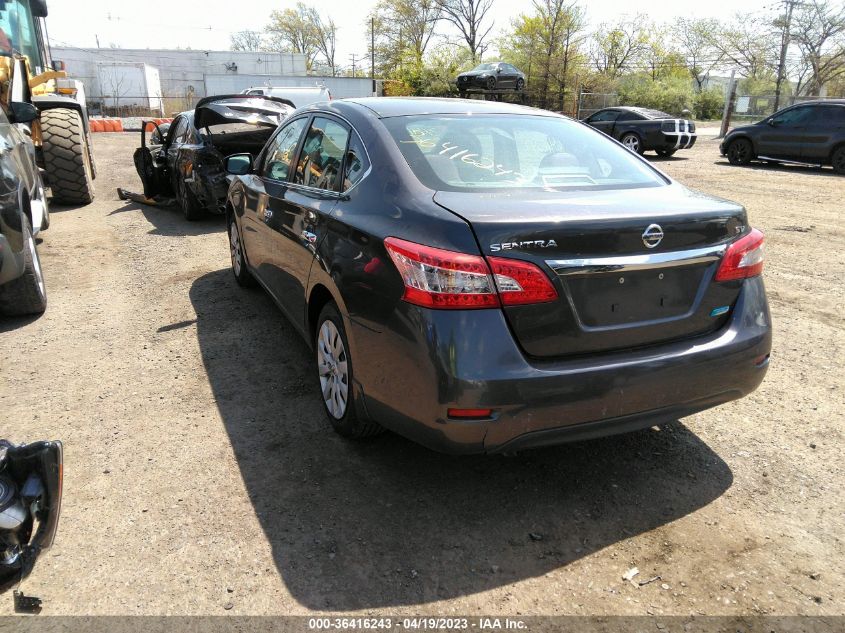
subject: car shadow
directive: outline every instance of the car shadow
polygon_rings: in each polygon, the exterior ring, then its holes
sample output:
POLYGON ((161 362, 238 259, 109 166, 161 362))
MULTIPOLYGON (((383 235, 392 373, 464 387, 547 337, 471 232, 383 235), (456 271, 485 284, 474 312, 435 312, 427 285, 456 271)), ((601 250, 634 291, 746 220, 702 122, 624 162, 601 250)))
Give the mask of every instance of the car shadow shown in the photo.
POLYGON ((726 158, 714 161, 714 165, 721 167, 728 167, 734 169, 745 169, 757 171, 780 172, 791 174, 802 174, 841 178, 842 176, 833 171, 829 166, 819 167, 820 166, 796 165, 753 162, 747 165, 731 165, 726 158))
POLYGON ((389 432, 365 442, 348 441, 334 434, 325 419, 310 350, 264 292, 241 290, 225 268, 196 279, 189 294, 196 312, 198 340, 207 375, 247 491, 273 553, 274 561, 290 593, 309 609, 352 610, 423 603, 475 594, 547 573, 611 545, 683 517, 712 502, 730 487, 734 478, 727 464, 693 433, 682 425, 506 456, 455 457, 437 454, 389 432))
POLYGON ((661 156, 656 154, 652 155, 644 156, 649 160, 655 162, 673 162, 686 161, 690 158, 686 156, 679 156, 675 155, 671 156, 661 156))
MULTIPOLYGON (((45 314, 41 314, 18 316, 4 316, 0 315, 0 333, 7 333, 24 327, 40 319, 45 314)), ((49 308, 49 300, 48 302, 48 310, 49 308)))
POLYGON ((146 219, 153 227, 148 233, 152 235, 157 235, 174 237, 179 236, 194 236, 220 232, 225 230, 225 220, 223 215, 208 214, 204 217, 195 221, 186 220, 178 206, 156 206, 146 205, 134 202, 128 202, 117 208, 108 214, 115 215, 121 213, 140 211, 146 219))

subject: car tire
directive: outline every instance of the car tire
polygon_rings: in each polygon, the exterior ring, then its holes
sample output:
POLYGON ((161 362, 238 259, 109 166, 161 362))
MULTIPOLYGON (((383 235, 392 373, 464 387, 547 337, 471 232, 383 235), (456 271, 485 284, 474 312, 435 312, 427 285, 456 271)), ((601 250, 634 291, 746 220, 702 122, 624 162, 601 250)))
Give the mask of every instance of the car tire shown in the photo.
POLYGON ((841 145, 832 152, 831 159, 831 164, 835 173, 845 175, 845 145, 841 145))
POLYGON ((319 385, 325 411, 330 423, 336 432, 345 437, 359 439, 378 434, 384 429, 375 422, 361 417, 356 410, 353 395, 353 366, 342 318, 334 302, 329 302, 323 308, 319 315, 315 332, 314 347, 317 358, 317 370, 319 385))
POLYGON ((257 281, 249 271, 247 265, 247 259, 240 233, 236 221, 234 217, 230 217, 227 228, 230 248, 230 256, 233 274, 238 284, 243 287, 254 287, 257 281))
POLYGON ((518 92, 522 92, 524 90, 525 82, 521 77, 520 79, 518 79, 515 86, 515 90, 518 92))
POLYGON ((667 158, 673 156, 676 152, 676 150, 672 149, 674 150, 656 150, 656 154, 661 157, 665 157, 667 158))
POLYGON ((642 141, 639 135, 633 132, 629 132, 622 135, 620 141, 626 148, 635 153, 642 155, 644 151, 642 141))
POLYGON ((753 148, 751 141, 744 138, 740 138, 731 142, 726 152, 729 162, 734 165, 748 165, 754 157, 753 148))
POLYGON ((24 271, 20 277, 0 286, 0 313, 9 316, 18 316, 40 314, 45 311, 47 302, 46 291, 38 253, 30 224, 28 219, 24 219, 22 230, 24 247, 24 271))
POLYGON ((177 189, 179 204, 185 219, 189 221, 196 221, 202 219, 205 214, 204 210, 198 202, 193 194, 184 182, 181 177, 177 177, 177 189))
POLYGON ((496 78, 494 77, 488 77, 485 83, 486 89, 490 91, 495 90, 496 86, 496 78))

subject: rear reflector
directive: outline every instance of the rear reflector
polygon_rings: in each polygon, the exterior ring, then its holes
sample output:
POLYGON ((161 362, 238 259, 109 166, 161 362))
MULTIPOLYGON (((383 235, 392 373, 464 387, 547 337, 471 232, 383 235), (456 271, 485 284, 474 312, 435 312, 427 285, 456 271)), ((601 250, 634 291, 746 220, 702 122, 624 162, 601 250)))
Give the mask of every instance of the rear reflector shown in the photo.
POLYGON ((385 238, 386 249, 402 277, 405 287, 404 300, 417 305, 434 308, 457 309, 498 307, 502 305, 520 305, 553 301, 558 295, 548 276, 535 264, 519 260, 496 257, 487 258, 425 246, 393 237, 385 238))
POLYGON ((492 409, 464 409, 450 408, 446 411, 449 418, 464 419, 481 419, 490 418, 493 412, 492 409))
POLYGON ((753 228, 749 233, 730 244, 723 257, 715 278, 719 282, 724 281, 742 279, 760 275, 763 269, 764 257, 763 249, 764 241, 764 236, 762 232, 753 228))

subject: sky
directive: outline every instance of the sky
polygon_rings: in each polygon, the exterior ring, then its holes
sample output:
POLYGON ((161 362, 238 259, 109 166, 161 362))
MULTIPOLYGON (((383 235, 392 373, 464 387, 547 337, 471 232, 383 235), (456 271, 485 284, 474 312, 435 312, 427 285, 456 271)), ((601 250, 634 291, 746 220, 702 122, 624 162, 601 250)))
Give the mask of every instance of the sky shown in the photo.
MULTIPOLYGON (((267 23, 271 11, 295 6, 295 0, 162 0, 148 0, 141 2, 112 3, 99 0, 49 0, 48 32, 53 45, 65 46, 96 47, 98 38, 101 48, 113 45, 124 48, 186 48, 216 50, 228 50, 230 46, 230 33, 242 30, 262 30, 267 23)), ((777 0, 753 0, 740 4, 732 0, 673 0, 669 1, 629 0, 584 0, 588 21, 593 25, 616 20, 625 15, 647 14, 653 21, 666 22, 681 16, 729 18, 738 10, 776 12, 777 0)), ((368 32, 366 18, 377 0, 308 0, 308 4, 315 7, 325 16, 331 15, 339 27, 337 62, 345 67, 351 65, 351 55, 366 56, 368 32)), ((497 34, 507 27, 512 18, 531 9, 529 0, 495 0, 491 14, 495 24, 493 33, 497 34)), ((437 29, 449 30, 444 26, 437 29)))

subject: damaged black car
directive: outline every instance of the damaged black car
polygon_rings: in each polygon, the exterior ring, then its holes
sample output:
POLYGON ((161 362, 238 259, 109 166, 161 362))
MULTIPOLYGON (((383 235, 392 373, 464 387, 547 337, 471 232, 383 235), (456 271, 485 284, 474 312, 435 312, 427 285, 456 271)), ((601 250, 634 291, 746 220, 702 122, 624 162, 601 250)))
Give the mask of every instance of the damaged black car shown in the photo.
MULTIPOLYGON (((16 446, 5 440, 0 440, 0 593, 16 586, 31 573, 38 555, 53 544, 57 529, 61 504, 63 452, 61 441, 42 441, 16 446)), ((23 606, 28 608, 37 607, 32 598, 25 599, 16 594, 16 610, 20 598, 28 602, 23 606)))
POLYGON ((279 125, 295 108, 289 100, 275 97, 258 97, 251 95, 222 95, 201 99, 193 111, 181 113, 174 119, 166 133, 162 133, 153 122, 153 135, 165 139, 161 145, 147 143, 147 122, 142 127, 142 141, 134 156, 135 165, 143 184, 144 197, 152 202, 174 197, 187 220, 198 220, 207 213, 223 213, 228 186, 227 176, 223 168, 223 159, 230 154, 248 153, 255 157, 279 125))

